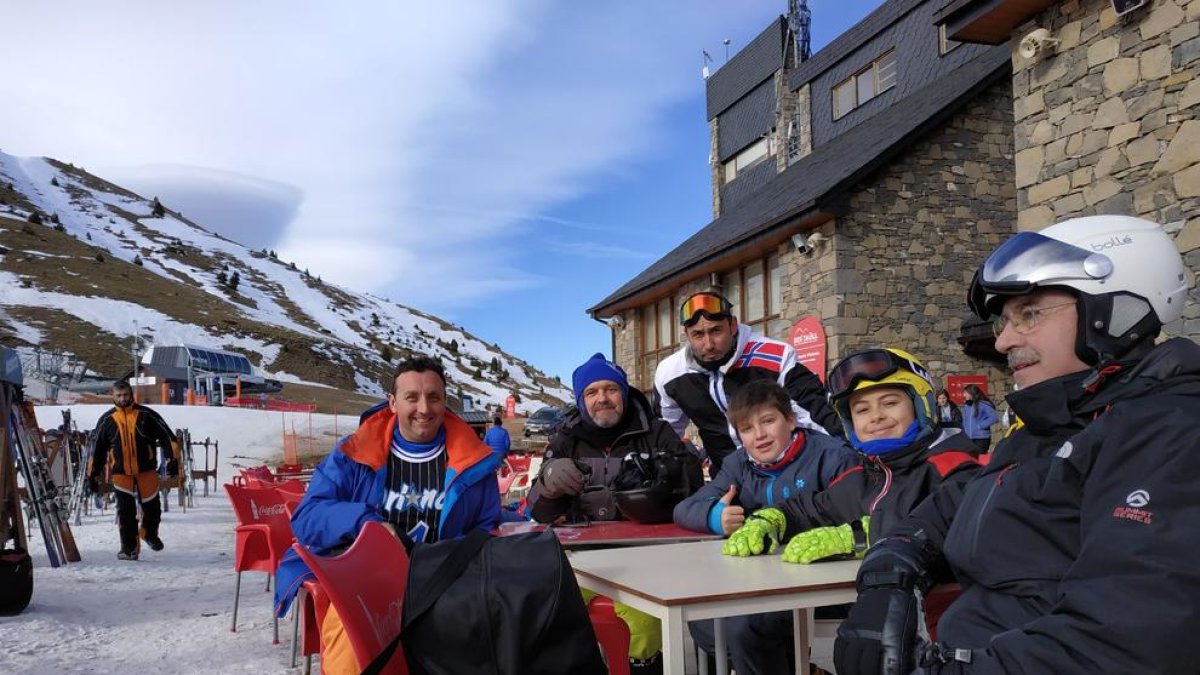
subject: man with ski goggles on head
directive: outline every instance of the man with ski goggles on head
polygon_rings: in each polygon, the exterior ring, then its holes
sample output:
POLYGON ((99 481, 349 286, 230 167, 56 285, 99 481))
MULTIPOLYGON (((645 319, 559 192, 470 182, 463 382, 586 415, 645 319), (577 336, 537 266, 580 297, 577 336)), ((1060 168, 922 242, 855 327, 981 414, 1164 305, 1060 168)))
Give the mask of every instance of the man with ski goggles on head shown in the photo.
POLYGON ((1195 555, 1200 506, 1195 487, 1200 465, 1200 345, 1182 337, 1154 343, 1164 324, 1181 318, 1191 279, 1171 238, 1157 224, 1139 218, 1107 215, 1071 219, 1039 232, 1020 232, 998 247, 976 272, 968 302, 977 316, 997 322, 996 350, 1006 354, 1019 389, 1006 398, 1024 424, 997 444, 989 464, 965 485, 946 483, 871 547, 858 573, 858 599, 838 631, 834 660, 839 674, 1162 673, 1195 673, 1197 660, 1191 640, 1200 632, 1200 571, 1195 555), (938 622, 938 643, 930 642, 921 628, 922 594, 949 573, 964 589, 938 622))
POLYGON ((707 291, 691 295, 681 303, 679 319, 686 339, 681 349, 660 363, 655 374, 655 388, 661 415, 681 436, 690 420, 697 426, 704 448, 711 463, 710 475, 716 476, 724 459, 738 448, 736 431, 732 429, 726 416, 729 399, 741 385, 757 379, 772 379, 784 387, 793 403, 798 425, 825 433, 837 433, 839 427, 825 390, 818 377, 797 360, 795 350, 783 342, 755 334, 735 317, 732 304, 719 293, 707 291))

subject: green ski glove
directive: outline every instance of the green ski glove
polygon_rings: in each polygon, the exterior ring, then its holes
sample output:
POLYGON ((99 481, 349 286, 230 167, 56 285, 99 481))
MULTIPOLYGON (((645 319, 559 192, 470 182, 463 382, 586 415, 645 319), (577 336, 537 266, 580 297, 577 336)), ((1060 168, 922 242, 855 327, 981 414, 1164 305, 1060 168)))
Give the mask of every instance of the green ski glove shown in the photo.
POLYGON ((743 557, 775 552, 786 529, 786 517, 779 508, 768 508, 759 510, 749 515, 744 524, 727 539, 722 549, 723 555, 743 557))
POLYGON ((783 562, 808 564, 814 561, 836 556, 851 555, 861 558, 869 546, 867 535, 869 531, 870 516, 863 516, 861 520, 838 526, 831 526, 814 528, 796 535, 789 541, 782 555, 783 562))

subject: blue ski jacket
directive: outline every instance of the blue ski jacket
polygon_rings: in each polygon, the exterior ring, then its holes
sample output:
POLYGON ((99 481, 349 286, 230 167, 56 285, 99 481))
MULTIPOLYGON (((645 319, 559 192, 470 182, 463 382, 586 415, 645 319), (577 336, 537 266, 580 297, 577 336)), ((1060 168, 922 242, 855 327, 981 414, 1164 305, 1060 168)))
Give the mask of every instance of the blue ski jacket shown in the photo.
POLYGON ((721 512, 726 505, 720 501, 731 485, 737 485, 736 504, 742 506, 747 515, 757 510, 777 505, 804 491, 818 491, 826 489, 837 476, 859 463, 859 457, 843 440, 801 428, 800 433, 804 434, 804 444, 800 453, 786 465, 769 472, 753 465, 744 448, 738 449, 726 459, 716 477, 695 493, 678 504, 673 511, 674 523, 685 529, 724 535, 720 524, 721 512))
MULTIPOLYGON (((387 458, 397 418, 384 403, 364 412, 357 431, 341 440, 315 470, 312 481, 290 522, 297 541, 319 555, 333 555, 352 544, 364 524, 369 520, 384 521, 381 509, 385 488, 387 458)), ((447 465, 445 480, 446 494, 440 516, 438 530, 440 539, 459 537, 476 528, 492 531, 500 523, 500 500, 496 472, 500 460, 460 418, 447 411, 445 418, 447 465)), ((278 616, 284 616, 303 582, 314 575, 294 550, 289 550, 281 561, 276 573, 275 609, 278 616)))

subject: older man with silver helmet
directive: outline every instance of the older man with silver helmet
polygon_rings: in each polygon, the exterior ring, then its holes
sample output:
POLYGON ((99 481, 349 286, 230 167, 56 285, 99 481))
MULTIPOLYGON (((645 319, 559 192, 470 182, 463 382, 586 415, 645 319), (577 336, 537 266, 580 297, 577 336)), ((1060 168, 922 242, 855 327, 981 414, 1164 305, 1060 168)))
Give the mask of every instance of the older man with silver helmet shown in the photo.
POLYGON ((1021 232, 999 246, 976 273, 968 300, 975 314, 995 322, 997 350, 1006 354, 1019 390, 1006 398, 1025 425, 999 443, 988 466, 973 481, 939 490, 872 548, 859 571, 859 600, 839 632, 834 655, 839 673, 1195 673, 1197 660, 1191 641, 1200 631, 1200 571, 1194 555, 1200 505, 1195 486, 1200 470, 1200 346, 1183 337, 1156 342, 1163 325, 1181 317, 1191 279, 1171 239, 1157 224, 1138 218, 1108 215, 1070 219, 1037 233, 1021 232), (922 637, 920 597, 932 584, 949 579, 947 569, 964 591, 938 622, 938 644, 922 637))

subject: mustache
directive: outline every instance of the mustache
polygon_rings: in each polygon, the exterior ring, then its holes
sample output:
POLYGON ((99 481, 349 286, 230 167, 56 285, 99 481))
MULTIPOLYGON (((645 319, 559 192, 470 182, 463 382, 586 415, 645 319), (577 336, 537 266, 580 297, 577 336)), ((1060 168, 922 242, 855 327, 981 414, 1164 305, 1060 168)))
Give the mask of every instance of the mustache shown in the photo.
POLYGON ((1025 363, 1036 362, 1040 358, 1036 351, 1029 349, 1017 349, 1007 353, 1007 362, 1010 369, 1014 368, 1016 365, 1025 363))

